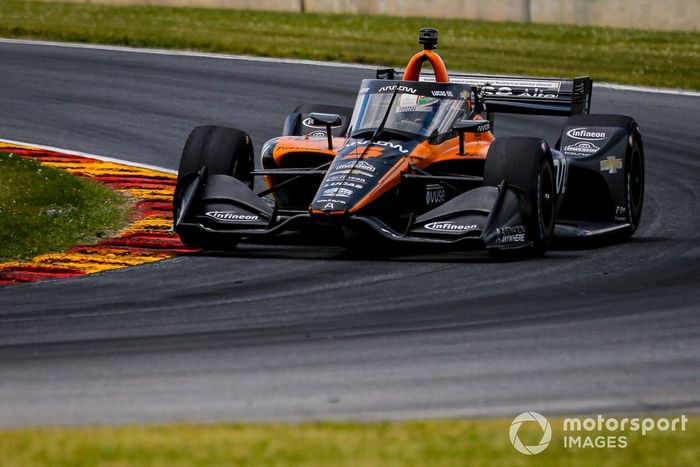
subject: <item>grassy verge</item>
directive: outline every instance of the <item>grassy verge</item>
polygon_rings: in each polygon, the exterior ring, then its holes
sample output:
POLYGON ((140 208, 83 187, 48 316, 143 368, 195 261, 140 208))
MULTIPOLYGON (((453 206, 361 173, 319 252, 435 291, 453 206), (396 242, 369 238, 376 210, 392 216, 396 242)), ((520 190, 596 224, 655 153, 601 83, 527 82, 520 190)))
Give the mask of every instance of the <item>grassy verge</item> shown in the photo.
POLYGON ((87 179, 77 177, 64 171, 48 167, 37 162, 8 154, 0 153, 0 175, 2 179, 0 186, 0 261, 27 259, 39 254, 62 250, 80 243, 94 243, 127 223, 129 212, 129 203, 125 196, 87 179))
MULTIPOLYGON (((235 425, 168 425, 147 427, 89 428, 49 428, 0 431, 0 464, 10 466, 148 466, 214 466, 247 465, 255 466, 318 465, 379 466, 424 465, 438 466, 491 465, 541 466, 558 465, 580 466, 643 465, 696 465, 700 455, 698 418, 690 418, 685 432, 622 433, 616 432, 614 436, 627 436, 627 448, 586 448, 568 449, 563 447, 561 419, 550 419, 554 435, 548 448, 539 455, 527 456, 515 451, 508 438, 509 420, 454 420, 364 423, 245 424, 235 425)), ((521 427, 519 435, 525 444, 535 444, 541 434, 525 433, 521 427)))
POLYGON ((185 49, 266 56, 303 58, 397 66, 404 66, 417 47, 417 30, 430 24, 440 30, 440 52, 450 69, 477 72, 559 76, 566 77, 589 75, 597 80, 644 85, 700 89, 700 32, 658 32, 623 29, 483 22, 459 20, 373 16, 260 12, 151 6, 123 6, 3 0, 0 12, 0 36, 185 49))

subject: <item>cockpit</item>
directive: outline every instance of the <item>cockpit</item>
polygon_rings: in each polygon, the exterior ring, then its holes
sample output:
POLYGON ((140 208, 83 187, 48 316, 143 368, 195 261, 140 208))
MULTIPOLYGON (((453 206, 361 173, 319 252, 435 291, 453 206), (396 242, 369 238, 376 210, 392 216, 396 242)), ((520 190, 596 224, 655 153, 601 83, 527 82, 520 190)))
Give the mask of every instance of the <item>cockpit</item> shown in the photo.
POLYGON ((409 137, 428 138, 449 132, 456 121, 469 117, 469 98, 470 88, 464 85, 449 83, 416 82, 381 80, 364 80, 357 98, 352 119, 350 125, 352 137, 365 132, 373 132, 381 127, 383 132, 390 132, 409 137))

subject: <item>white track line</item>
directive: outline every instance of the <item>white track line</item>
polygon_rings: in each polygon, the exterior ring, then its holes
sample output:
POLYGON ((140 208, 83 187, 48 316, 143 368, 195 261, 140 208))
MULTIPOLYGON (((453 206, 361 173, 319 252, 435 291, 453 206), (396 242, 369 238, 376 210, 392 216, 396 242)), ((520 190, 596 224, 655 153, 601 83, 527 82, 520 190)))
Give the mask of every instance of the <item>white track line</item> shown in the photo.
POLYGON ((26 142, 4 139, 0 138, 0 143, 13 144, 20 146, 25 146, 56 152, 108 162, 116 163, 139 168, 154 170, 176 175, 177 171, 159 166, 135 162, 114 158, 96 155, 82 152, 42 145, 26 142))
MULTIPOLYGON (((0 43, 22 45, 35 45, 68 48, 106 51, 171 56, 178 56, 227 60, 236 60, 256 62, 294 64, 341 68, 370 69, 376 69, 379 65, 370 65, 334 62, 326 62, 310 60, 275 58, 200 52, 118 46, 76 43, 0 38, 0 43)), ((648 93, 700 97, 700 92, 689 90, 626 85, 602 82, 594 83, 594 87, 618 90, 648 93)))

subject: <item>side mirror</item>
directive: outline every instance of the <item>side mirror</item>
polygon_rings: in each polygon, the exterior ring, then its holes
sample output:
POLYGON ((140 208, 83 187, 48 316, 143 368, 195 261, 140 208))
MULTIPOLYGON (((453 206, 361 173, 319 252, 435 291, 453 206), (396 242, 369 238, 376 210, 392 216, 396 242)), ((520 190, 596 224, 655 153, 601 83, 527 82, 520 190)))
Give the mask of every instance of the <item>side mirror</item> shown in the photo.
POLYGON ((465 155, 464 148, 464 133, 474 133, 479 134, 487 132, 491 130, 491 122, 488 120, 459 120, 453 125, 453 129, 459 133, 459 155, 465 155))
POLYGON ((332 142, 332 137, 331 128, 340 126, 342 122, 340 115, 336 114, 318 113, 312 112, 310 116, 313 125, 325 125, 328 142, 328 149, 333 151, 332 142))
POLYGON ((491 122, 488 120, 459 120, 454 124, 453 129, 461 133, 467 132, 470 133, 483 133, 489 131, 491 128, 491 122))

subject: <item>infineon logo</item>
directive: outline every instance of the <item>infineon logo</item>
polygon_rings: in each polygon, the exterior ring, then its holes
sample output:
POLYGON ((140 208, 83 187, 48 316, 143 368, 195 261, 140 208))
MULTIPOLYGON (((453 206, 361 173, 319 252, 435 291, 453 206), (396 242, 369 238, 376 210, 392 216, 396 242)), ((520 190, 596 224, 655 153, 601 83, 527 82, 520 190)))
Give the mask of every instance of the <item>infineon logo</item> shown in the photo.
POLYGON ((207 216, 213 218, 219 221, 228 222, 252 222, 257 221, 261 218, 257 215, 247 215, 224 211, 211 211, 204 214, 207 216))
POLYGON ((606 139, 607 133, 600 131, 592 131, 587 128, 575 128, 570 130, 566 134, 570 137, 575 139, 586 140, 601 140, 606 139))
POLYGON ((454 232, 471 231, 477 229, 477 225, 463 225, 455 224, 451 222, 432 222, 425 225, 424 227, 429 230, 435 231, 446 232, 454 232))

